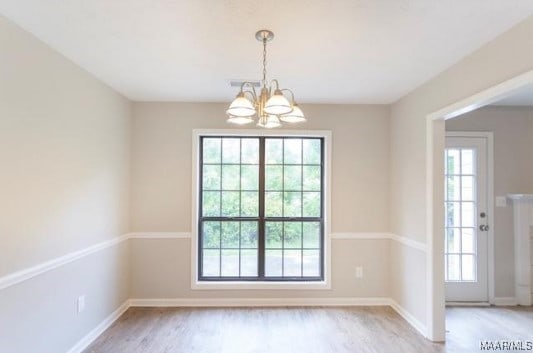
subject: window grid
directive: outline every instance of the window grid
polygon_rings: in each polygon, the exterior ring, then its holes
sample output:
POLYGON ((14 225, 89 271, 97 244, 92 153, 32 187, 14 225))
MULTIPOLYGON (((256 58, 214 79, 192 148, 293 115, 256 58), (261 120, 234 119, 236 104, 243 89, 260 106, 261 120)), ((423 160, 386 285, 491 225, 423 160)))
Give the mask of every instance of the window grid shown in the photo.
POLYGON ((445 207, 446 211, 445 234, 445 280, 451 282, 473 282, 477 281, 476 260, 476 219, 476 201, 477 197, 475 181, 475 149, 453 148, 451 149, 446 149, 445 162, 445 207), (471 196, 471 200, 465 201, 463 196, 463 177, 471 177, 472 183, 471 196), (471 152, 472 173, 463 173, 463 156, 465 151, 471 152), (471 210, 472 222, 471 226, 464 226, 463 213, 463 208, 465 204, 471 204, 471 210), (463 251, 464 235, 464 230, 470 230, 472 237, 472 252, 463 251), (450 278, 450 257, 455 257, 458 262, 458 272, 455 278, 450 278), (472 272, 470 276, 464 276, 464 265, 463 263, 465 256, 470 256, 472 263, 472 272), (457 207, 458 222, 454 218, 455 224, 449 225, 449 206, 457 207), (458 251, 450 251, 450 229, 452 232, 454 240, 458 242, 458 251), (453 185, 458 191, 458 198, 454 196, 450 200, 450 177, 453 177, 453 185), (458 159, 453 165, 453 169, 450 173, 450 151, 456 151, 458 159), (455 230, 457 230, 459 235, 457 240, 455 230), (464 277, 472 277, 467 279, 464 277))
POLYGON ((258 164, 252 163, 243 163, 242 157, 243 151, 243 141, 246 137, 239 138, 239 163, 227 163, 224 158, 224 138, 235 139, 235 137, 213 137, 201 137, 200 142, 200 178, 201 182, 200 195, 201 204, 199 208, 201 216, 199 220, 200 239, 199 256, 199 279, 220 280, 323 280, 323 180, 324 175, 323 164, 323 138, 298 137, 300 148, 299 155, 300 163, 285 164, 286 146, 285 141, 294 137, 265 137, 251 138, 260 141, 259 172, 259 190, 242 189, 243 173, 242 166, 258 164), (259 192, 259 217, 243 217, 242 192, 259 192), (281 249, 273 249, 266 247, 265 225, 270 222, 281 222, 281 249), (243 232, 242 227, 242 221, 257 221, 258 241, 257 248, 242 247, 243 232), (257 277, 242 276, 242 250, 258 250, 257 257, 257 277), (219 248, 203 247, 204 231, 204 223, 219 220, 219 248), (233 221, 239 224, 238 248, 224 247, 222 222, 233 221), (223 276, 223 257, 221 253, 225 250, 238 250, 238 276, 223 276), (265 215, 264 195, 268 191, 281 193, 281 215, 271 217, 265 215), (203 254, 205 250, 219 250, 218 275, 203 276, 203 254), (219 139, 220 157, 220 163, 203 163, 204 151, 204 138, 219 139), (268 250, 281 251, 281 276, 267 276, 265 272, 266 260, 266 254, 268 250), (266 166, 281 166, 281 190, 265 190, 265 174, 266 166), (220 166, 219 190, 203 188, 204 181, 203 177, 204 167, 211 165, 220 166), (264 148, 268 139, 281 140, 281 163, 267 163, 264 157, 267 153, 264 148), (224 214, 224 200, 222 192, 239 192, 239 207, 238 216, 228 216, 224 214), (219 192, 218 216, 204 216, 203 212, 204 198, 204 192, 219 192), (303 171, 305 166, 312 166, 319 167, 319 190, 310 190, 304 189, 304 175, 303 171), (319 149, 320 163, 304 163, 304 140, 319 140, 319 149), (239 190, 226 189, 224 183, 224 167, 227 165, 239 166, 239 190), (304 193, 318 193, 319 207, 319 215, 314 217, 306 217, 304 207, 304 193), (285 175, 287 166, 295 166, 299 168, 300 176, 299 190, 285 190, 285 175), (304 246, 304 226, 305 222, 314 222, 318 231, 317 247, 304 246), (286 223, 299 222, 299 247, 286 247, 287 238, 286 223), (286 216, 286 198, 289 192, 298 193, 300 217, 286 216), (287 275, 286 270, 286 254, 299 252, 299 276, 287 275), (312 251, 318 252, 318 276, 306 276, 306 270, 304 266, 304 254, 311 257, 316 256, 312 251))

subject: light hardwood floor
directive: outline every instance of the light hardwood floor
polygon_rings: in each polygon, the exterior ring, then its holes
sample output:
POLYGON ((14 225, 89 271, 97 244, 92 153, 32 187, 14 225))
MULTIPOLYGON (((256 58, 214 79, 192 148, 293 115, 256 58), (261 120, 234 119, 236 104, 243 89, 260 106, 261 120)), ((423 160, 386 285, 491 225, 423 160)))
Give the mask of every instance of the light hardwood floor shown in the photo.
POLYGON ((446 311, 447 339, 446 346, 448 352, 479 352, 480 340, 496 340, 529 341, 533 342, 533 307, 448 307, 446 311))
POLYGON ((533 339, 533 310, 508 308, 451 308, 447 310, 447 341, 446 345, 432 343, 425 339, 389 307, 354 307, 322 308, 131 308, 112 326, 86 349, 84 353, 264 353, 296 353, 393 352, 397 353, 466 352, 478 352, 480 339, 533 339))

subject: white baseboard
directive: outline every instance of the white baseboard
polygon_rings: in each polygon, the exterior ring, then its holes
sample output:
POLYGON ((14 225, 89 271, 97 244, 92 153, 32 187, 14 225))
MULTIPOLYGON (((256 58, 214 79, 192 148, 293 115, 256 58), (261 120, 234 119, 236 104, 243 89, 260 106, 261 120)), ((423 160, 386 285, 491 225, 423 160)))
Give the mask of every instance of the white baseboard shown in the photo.
POLYGON ((135 307, 251 307, 302 306, 387 306, 391 303, 390 298, 377 297, 373 298, 351 298, 346 298, 172 298, 150 299, 130 299, 130 306, 135 307))
POLYGON ((465 306, 470 307, 474 306, 479 307, 485 307, 490 306, 490 303, 486 302, 462 302, 454 301, 450 301, 445 303, 446 306, 454 307, 465 306))
POLYGON ((395 301, 391 299, 390 302, 390 306, 403 318, 414 328, 424 337, 428 338, 427 327, 410 313, 398 303, 395 301))
POLYGON ((498 306, 515 306, 517 305, 517 301, 515 297, 495 297, 492 304, 498 306))
POLYGON ((72 347, 67 353, 80 353, 84 350, 99 336, 115 322, 130 306, 129 300, 126 300, 123 304, 106 318, 96 327, 85 336, 72 347))

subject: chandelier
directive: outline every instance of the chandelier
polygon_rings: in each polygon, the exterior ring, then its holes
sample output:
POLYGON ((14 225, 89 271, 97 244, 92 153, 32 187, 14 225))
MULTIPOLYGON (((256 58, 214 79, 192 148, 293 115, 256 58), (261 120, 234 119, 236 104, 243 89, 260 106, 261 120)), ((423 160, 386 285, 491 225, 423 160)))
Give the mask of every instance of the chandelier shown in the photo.
POLYGON ((267 86, 266 69, 267 42, 274 38, 274 34, 269 30, 259 30, 255 36, 257 40, 263 42, 263 69, 262 86, 260 94, 258 95, 252 82, 243 82, 239 92, 226 112, 228 116, 227 122, 242 125, 252 123, 257 117, 257 126, 265 128, 275 128, 281 126, 282 122, 291 123, 297 123, 306 121, 304 114, 295 101, 293 92, 288 89, 280 89, 278 81, 274 79, 267 86), (290 94, 290 102, 284 95, 285 91, 290 94))

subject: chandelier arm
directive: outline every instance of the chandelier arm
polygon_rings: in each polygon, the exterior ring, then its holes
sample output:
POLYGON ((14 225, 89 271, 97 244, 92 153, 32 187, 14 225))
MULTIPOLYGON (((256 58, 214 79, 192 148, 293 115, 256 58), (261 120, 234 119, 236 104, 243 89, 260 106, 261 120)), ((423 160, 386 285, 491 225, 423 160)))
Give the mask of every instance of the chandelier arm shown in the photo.
POLYGON ((257 97, 255 91, 251 90, 245 90, 241 91, 245 96, 247 92, 251 97, 255 105, 256 100, 257 102, 257 97))
POLYGON ((253 83, 246 81, 241 84, 241 86, 240 91, 244 93, 248 92, 251 93, 255 101, 257 99, 257 95, 253 83), (245 90, 244 88, 246 86, 250 86, 248 87, 252 89, 250 90, 245 90))
POLYGON ((279 88, 279 83, 277 79, 273 79, 271 82, 271 86, 272 85, 275 83, 276 90, 280 89, 279 88))
POLYGON ((294 105, 295 104, 295 100, 293 91, 291 89, 287 89, 285 88, 280 90, 283 92, 285 92, 286 91, 290 93, 292 102, 290 102, 294 105))

